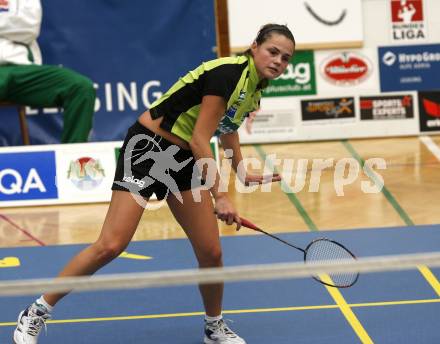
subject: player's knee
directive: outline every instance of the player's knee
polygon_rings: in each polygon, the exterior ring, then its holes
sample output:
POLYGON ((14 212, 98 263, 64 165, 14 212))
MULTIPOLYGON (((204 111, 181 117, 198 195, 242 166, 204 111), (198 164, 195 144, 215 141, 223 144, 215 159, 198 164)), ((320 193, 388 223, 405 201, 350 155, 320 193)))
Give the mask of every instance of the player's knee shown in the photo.
POLYGON ((111 242, 113 243, 97 243, 95 244, 96 252, 97 259, 103 262, 108 262, 118 257, 124 250, 126 246, 125 244, 119 243, 115 243, 111 242))
POLYGON ((219 267, 223 265, 222 260, 222 251, 220 247, 215 247, 205 251, 199 258, 199 263, 200 267, 219 267))

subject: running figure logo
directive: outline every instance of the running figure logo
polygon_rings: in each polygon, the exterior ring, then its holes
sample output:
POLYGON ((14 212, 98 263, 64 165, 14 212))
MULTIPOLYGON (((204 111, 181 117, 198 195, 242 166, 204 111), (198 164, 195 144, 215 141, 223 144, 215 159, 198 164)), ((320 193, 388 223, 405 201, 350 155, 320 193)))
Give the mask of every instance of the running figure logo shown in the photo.
POLYGON ((177 172, 186 166, 193 158, 189 158, 181 162, 177 162, 174 155, 181 149, 176 145, 172 145, 163 150, 159 144, 161 137, 156 142, 156 136, 153 138, 145 134, 139 134, 132 137, 128 143, 124 155, 124 177, 122 182, 116 180, 116 183, 129 189, 131 193, 138 195, 141 190, 151 185, 156 181, 160 182, 167 187, 167 196, 170 191, 182 203, 184 202, 176 182, 170 174, 170 170, 177 172), (153 163, 147 175, 140 180, 133 178, 131 167, 131 159, 136 159, 132 165, 137 165, 148 159, 152 160, 153 163), (134 148, 137 143, 144 140, 147 141, 146 146, 139 148, 134 148))

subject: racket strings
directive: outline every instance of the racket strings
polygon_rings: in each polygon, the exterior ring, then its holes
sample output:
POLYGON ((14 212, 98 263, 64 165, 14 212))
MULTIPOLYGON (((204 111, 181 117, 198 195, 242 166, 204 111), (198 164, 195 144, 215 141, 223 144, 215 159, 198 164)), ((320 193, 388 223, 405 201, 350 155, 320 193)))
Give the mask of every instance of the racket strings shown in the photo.
MULTIPOLYGON (((305 259, 305 263, 310 264, 317 263, 325 261, 334 263, 351 261, 355 260, 352 254, 344 247, 334 242, 327 239, 318 239, 311 243, 306 250, 305 259)), ((336 272, 323 275, 314 276, 318 281, 327 285, 338 287, 348 287, 353 285, 356 281, 359 275, 357 272, 336 272)))

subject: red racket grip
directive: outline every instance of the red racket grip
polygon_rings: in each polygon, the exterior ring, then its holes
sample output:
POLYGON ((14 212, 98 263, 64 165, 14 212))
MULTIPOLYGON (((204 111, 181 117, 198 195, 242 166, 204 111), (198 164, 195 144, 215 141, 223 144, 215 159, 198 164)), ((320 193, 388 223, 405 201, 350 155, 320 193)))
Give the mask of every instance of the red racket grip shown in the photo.
POLYGON ((260 231, 260 228, 255 225, 248 220, 241 217, 240 216, 241 224, 241 225, 247 228, 255 230, 260 231))

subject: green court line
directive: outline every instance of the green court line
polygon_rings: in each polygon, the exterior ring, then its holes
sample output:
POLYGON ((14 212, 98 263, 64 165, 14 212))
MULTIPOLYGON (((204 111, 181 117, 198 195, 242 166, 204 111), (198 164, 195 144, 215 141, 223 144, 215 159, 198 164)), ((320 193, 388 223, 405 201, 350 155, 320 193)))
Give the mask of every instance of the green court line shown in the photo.
MULTIPOLYGON (((307 225, 310 231, 318 231, 317 227, 308 214, 297 197, 285 181, 281 179, 282 189, 290 201, 295 207, 307 225)), ((256 144, 253 146, 263 161, 266 161, 266 154, 260 145, 256 144)), ((269 167, 274 171, 272 172, 278 173, 276 167, 272 165, 272 161, 268 160, 269 167)))
MULTIPOLYGON (((397 201, 388 189, 383 184, 382 192, 388 201, 396 211, 400 217, 405 223, 406 225, 410 226, 414 226, 414 222, 410 218, 403 208, 399 205, 397 201)), ((346 140, 341 140, 342 143, 352 156, 356 159, 367 175, 376 185, 380 185, 381 183, 377 178, 375 174, 368 166, 365 166, 365 162, 359 154, 355 150, 351 144, 346 140)))
MULTIPOLYGON (((333 299, 337 308, 343 315, 360 340, 364 344, 373 344, 373 341, 356 316, 349 305, 344 298, 341 292, 337 289, 334 290, 330 287, 326 287, 327 291, 333 299)), ((282 180, 281 180, 283 192, 287 195, 289 199, 294 205, 308 226, 310 231, 318 231, 317 227, 307 213, 303 206, 287 184, 282 180)), ((266 155, 264 151, 260 145, 254 145, 254 147, 262 159, 262 160, 266 161, 266 155)), ((268 165, 274 172, 278 172, 271 162, 272 161, 267 160, 268 165)))
MULTIPOLYGON (((389 190, 383 185, 382 192, 386 198, 396 211, 407 226, 415 226, 414 222, 411 220, 409 216, 404 210, 398 203, 389 190)), ((440 284, 436 277, 432 272, 427 266, 419 266, 418 269, 427 282, 440 297, 440 284)), ((346 140, 341 140, 342 143, 345 147, 364 169, 365 162, 355 150, 353 146, 346 140)), ((370 179, 377 185, 382 182, 378 181, 376 175, 372 172, 368 166, 364 170, 370 179)))
MULTIPOLYGON (((50 320, 46 322, 49 324, 78 323, 114 321, 139 320, 144 319, 157 319, 166 318, 187 317, 204 315, 204 312, 201 311, 197 312, 186 312, 178 313, 137 315, 127 316, 105 317, 70 319, 50 320)), ((260 313, 281 312, 304 311, 308 311, 328 309, 338 309, 337 305, 333 304, 331 305, 321 305, 299 306, 286 307, 268 308, 244 309, 230 310, 224 310, 222 314, 239 314, 260 313)), ((410 305, 434 303, 440 303, 440 299, 434 299, 404 300, 389 301, 385 302, 372 302, 348 304, 351 308, 372 307, 384 307, 404 305, 410 305)), ((17 322, 0 322, 0 327, 16 326, 17 322)))

